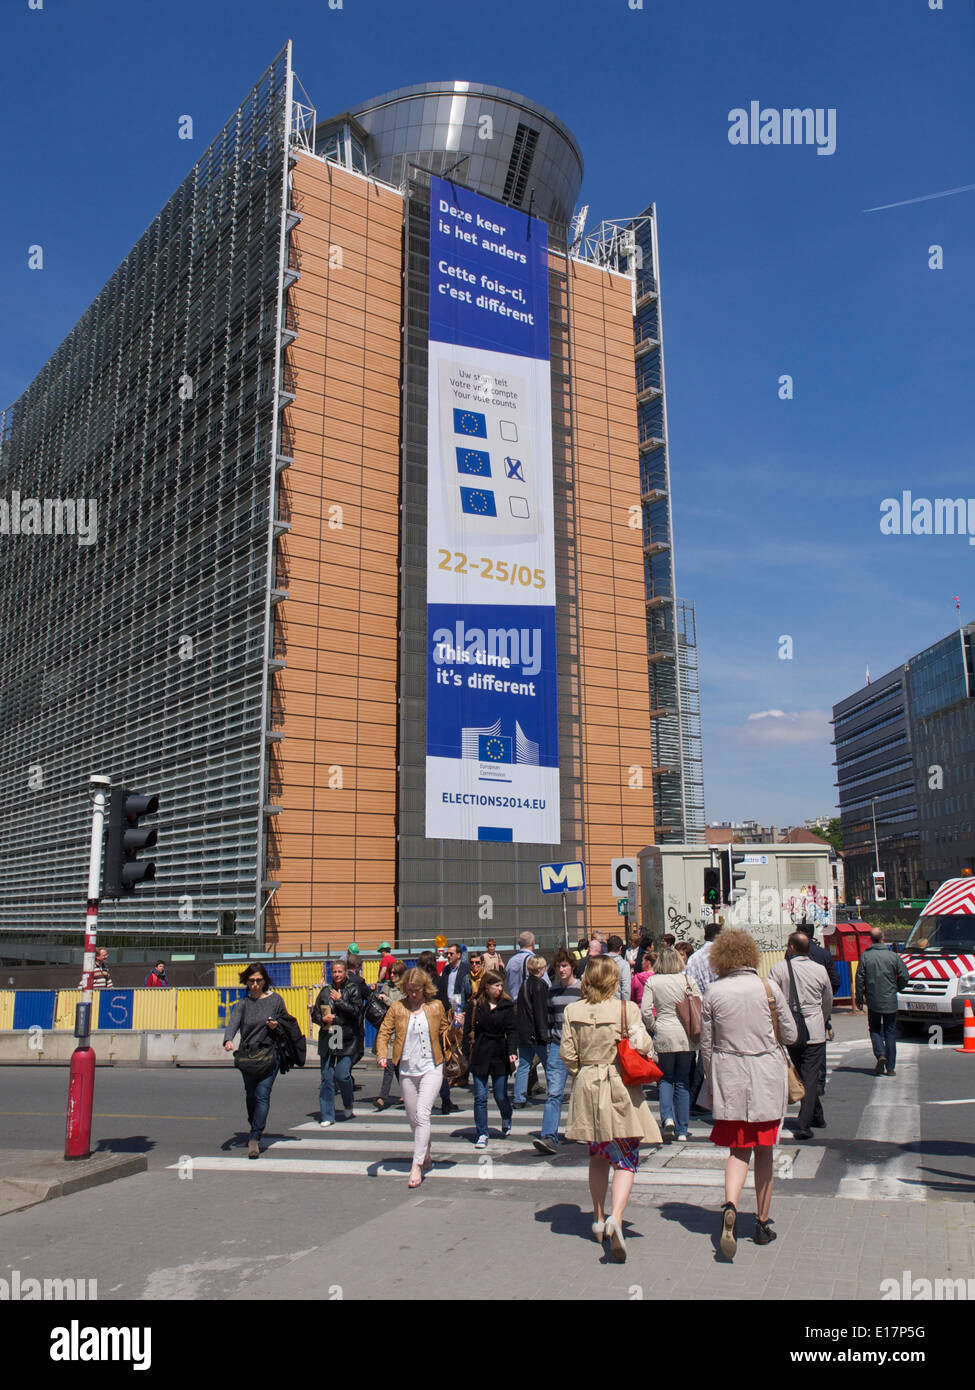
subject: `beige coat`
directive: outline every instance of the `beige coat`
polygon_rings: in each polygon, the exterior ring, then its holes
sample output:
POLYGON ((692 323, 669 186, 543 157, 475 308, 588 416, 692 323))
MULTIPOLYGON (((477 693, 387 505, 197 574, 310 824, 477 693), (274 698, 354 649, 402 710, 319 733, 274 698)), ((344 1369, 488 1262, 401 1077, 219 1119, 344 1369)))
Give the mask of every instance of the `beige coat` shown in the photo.
POLYGON ((658 1052, 671 1052, 694 1051, 696 1047, 690 1041, 676 1012, 677 1005, 688 993, 700 997, 698 987, 681 971, 676 974, 655 974, 648 979, 644 991, 641 1014, 645 1025, 652 1034, 658 1052))
MULTIPOLYGON (((629 1138, 652 1143, 661 1143, 661 1135, 640 1086, 625 1087, 618 1068, 616 1046, 621 1037, 621 1003, 614 998, 599 1004, 591 1004, 583 1000, 571 1004, 565 1009, 560 1054, 574 1080, 570 1098, 566 1138, 580 1142, 605 1142, 615 1139, 629 1138)), ((653 1044, 642 1023, 637 1005, 629 1001, 625 1006, 629 1042, 642 1055, 651 1055, 653 1044)))
MULTIPOLYGON (((702 1012, 701 1060, 711 1097, 711 1107, 715 1120, 763 1123, 780 1122, 788 1105, 786 1059, 781 1048, 776 1044, 767 994, 754 969, 744 968, 713 982, 706 992, 702 1012)), ((797 1040, 797 1029, 783 993, 774 981, 769 981, 777 1008, 781 1042, 791 1044, 797 1040)), ((706 1095, 700 1103, 708 1104, 706 1095)))
POLYGON ((809 1043, 814 1044, 826 1043, 826 1023, 831 1013, 833 997, 828 975, 824 967, 806 955, 796 955, 776 964, 770 971, 769 979, 779 987, 787 1000, 791 993, 789 967, 791 963, 799 1005, 809 1033, 809 1043))

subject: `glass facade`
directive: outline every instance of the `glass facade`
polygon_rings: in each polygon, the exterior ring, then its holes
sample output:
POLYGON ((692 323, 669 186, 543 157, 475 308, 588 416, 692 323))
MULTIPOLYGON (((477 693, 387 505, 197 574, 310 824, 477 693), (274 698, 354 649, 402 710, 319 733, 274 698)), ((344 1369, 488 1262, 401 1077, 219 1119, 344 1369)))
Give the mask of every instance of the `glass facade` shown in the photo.
POLYGON ((9 535, 0 549, 0 613, 5 639, 0 657, 0 759, 6 771, 0 809, 0 934, 25 938, 83 928, 91 818, 87 781, 93 772, 160 797, 154 888, 104 907, 99 931, 117 934, 143 932, 170 943, 233 926, 255 932, 262 844, 263 768, 274 460, 288 51, 272 64, 42 371, 1 419, 0 497, 94 500, 98 533, 89 545, 68 534, 9 535))
POLYGON ((972 625, 950 635, 834 708, 836 760, 848 898, 873 896, 871 876, 879 853, 880 868, 887 874, 887 898, 925 896, 946 879, 975 866, 975 708, 972 657, 972 625))

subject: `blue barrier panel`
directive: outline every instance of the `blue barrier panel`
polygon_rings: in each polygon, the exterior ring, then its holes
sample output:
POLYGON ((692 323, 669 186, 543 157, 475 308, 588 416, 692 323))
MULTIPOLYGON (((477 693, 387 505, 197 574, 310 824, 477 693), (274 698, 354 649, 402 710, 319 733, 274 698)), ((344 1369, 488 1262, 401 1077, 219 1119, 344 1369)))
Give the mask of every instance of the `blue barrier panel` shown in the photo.
POLYGON ((247 990, 241 986, 236 988, 222 988, 217 991, 218 998, 217 1007, 218 1027, 223 1031, 227 1026, 230 1013, 235 1003, 247 995, 247 990))
POLYGON ((266 964, 272 987, 291 987, 291 961, 281 962, 272 961, 266 964))
POLYGON ((364 1044, 367 1050, 371 1047, 376 1038, 378 1029, 366 1021, 364 1028, 364 1044))
POLYGON ((849 963, 844 961, 835 962, 840 979, 840 987, 838 991, 838 997, 851 997, 851 975, 849 963))
POLYGON ((112 989, 107 988, 97 991, 98 1009, 95 1027, 100 1030, 114 1030, 131 1029, 133 1025, 134 999, 134 989, 112 989))
POLYGON ((14 1030, 27 1029, 35 1025, 45 1029, 53 1028, 56 991, 36 990, 18 990, 15 995, 12 1025, 14 1030))

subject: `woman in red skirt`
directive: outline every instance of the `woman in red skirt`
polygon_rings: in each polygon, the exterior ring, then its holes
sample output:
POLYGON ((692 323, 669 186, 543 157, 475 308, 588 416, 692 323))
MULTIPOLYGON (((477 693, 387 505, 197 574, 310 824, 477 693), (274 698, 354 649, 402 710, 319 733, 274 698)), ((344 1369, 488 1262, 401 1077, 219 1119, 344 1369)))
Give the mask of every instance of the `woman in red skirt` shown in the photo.
POLYGON ((725 1170, 725 1203, 722 1209, 720 1248, 726 1259, 733 1259, 737 1245, 738 1204, 754 1150, 757 1217, 754 1242, 764 1246, 776 1238, 769 1219, 773 1179, 773 1150, 788 1102, 786 1057, 774 1031, 771 1008, 775 1006, 781 1044, 797 1041, 797 1029, 783 993, 771 980, 767 985, 756 974, 759 961, 757 945, 748 931, 722 931, 711 948, 708 964, 718 978, 707 989, 702 1012, 701 1057, 715 1122, 710 1137, 713 1143, 730 1148, 725 1170))

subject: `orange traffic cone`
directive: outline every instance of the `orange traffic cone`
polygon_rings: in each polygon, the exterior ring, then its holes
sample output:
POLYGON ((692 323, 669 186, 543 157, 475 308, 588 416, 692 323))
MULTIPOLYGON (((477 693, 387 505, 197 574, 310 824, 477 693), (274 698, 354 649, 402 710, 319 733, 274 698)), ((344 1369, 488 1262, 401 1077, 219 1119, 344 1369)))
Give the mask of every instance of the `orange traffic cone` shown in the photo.
POLYGON ((963 1035, 963 1046, 955 1049, 957 1053, 975 1054, 975 1015, 971 1001, 966 999, 965 1004, 963 1035))

